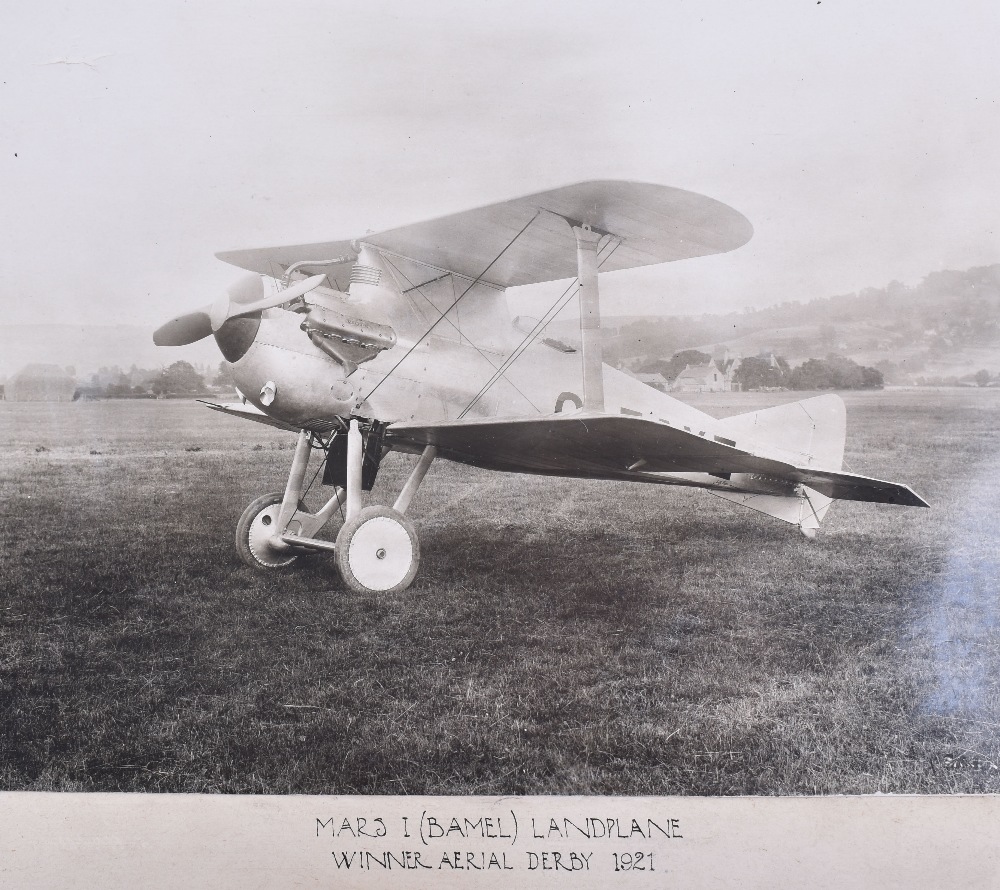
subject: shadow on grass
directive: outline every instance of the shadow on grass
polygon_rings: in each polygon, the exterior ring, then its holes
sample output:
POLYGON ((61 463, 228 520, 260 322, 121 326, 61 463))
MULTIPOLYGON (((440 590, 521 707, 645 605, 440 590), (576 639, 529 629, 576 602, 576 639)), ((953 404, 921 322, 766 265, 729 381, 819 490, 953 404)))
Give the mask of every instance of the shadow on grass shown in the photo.
MULTIPOLYGON (((1000 702, 987 682, 973 712, 926 709, 941 670, 939 637, 926 629, 939 578, 957 552, 948 530, 964 507, 958 487, 997 425, 990 412, 948 413, 948 447, 938 447, 921 415, 900 402, 895 417, 929 436, 880 442, 902 479, 912 470, 935 480, 935 511, 924 514, 837 504, 818 541, 807 542, 787 527, 698 493, 619 484, 501 477, 442 464, 430 474, 412 513, 421 533, 422 569, 412 589, 394 596, 360 596, 345 590, 328 555, 302 560, 288 571, 260 576, 239 563, 230 540, 240 509, 256 495, 281 487, 289 458, 263 432, 231 449, 225 437, 172 405, 181 432, 158 431, 157 449, 136 460, 17 452, 0 484, 8 511, 0 517, 0 782, 5 788, 303 793, 845 793, 995 790, 1000 702)), ((1000 675, 1000 645, 957 598, 949 615, 964 635, 962 657, 988 678, 1000 675)), ((408 463, 388 463, 378 485, 397 490, 408 463)), ((151 450, 133 428, 113 448, 151 450)), ((966 534, 984 548, 991 540, 975 522, 966 534)), ((992 589, 992 574, 981 570, 977 599, 992 589)), ((865 423, 875 424, 881 410, 874 402, 865 423)), ((976 550, 967 566, 984 565, 976 550)))

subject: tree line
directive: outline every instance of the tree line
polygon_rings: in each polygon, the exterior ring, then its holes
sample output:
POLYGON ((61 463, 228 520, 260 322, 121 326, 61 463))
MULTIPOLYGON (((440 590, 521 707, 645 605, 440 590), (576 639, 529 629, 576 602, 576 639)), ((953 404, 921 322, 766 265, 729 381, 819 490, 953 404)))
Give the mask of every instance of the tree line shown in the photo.
MULTIPOLYGON (((883 375, 878 369, 860 365, 852 360, 832 353, 825 359, 812 358, 793 368, 782 356, 763 355, 743 358, 732 372, 733 383, 742 391, 778 389, 805 390, 828 390, 881 389, 884 385, 883 375)), ((661 373, 667 381, 674 381, 686 367, 704 365, 713 360, 711 354, 689 349, 675 353, 670 359, 649 361, 640 369, 648 373, 661 373)), ((729 371, 735 360, 721 360, 716 363, 722 372, 729 371)))
POLYGON ((221 388, 230 388, 234 383, 226 362, 220 362, 217 370, 203 374, 187 361, 179 360, 164 368, 144 369, 133 366, 126 372, 116 366, 101 369, 92 375, 90 381, 78 387, 77 397, 90 398, 141 398, 204 395, 221 388))
POLYGON ((734 378, 742 390, 773 388, 785 388, 793 390, 845 390, 880 389, 884 387, 883 373, 877 369, 861 365, 848 358, 831 354, 825 359, 811 358, 792 369, 783 358, 776 357, 776 366, 766 358, 756 357, 744 359, 734 373, 734 378))

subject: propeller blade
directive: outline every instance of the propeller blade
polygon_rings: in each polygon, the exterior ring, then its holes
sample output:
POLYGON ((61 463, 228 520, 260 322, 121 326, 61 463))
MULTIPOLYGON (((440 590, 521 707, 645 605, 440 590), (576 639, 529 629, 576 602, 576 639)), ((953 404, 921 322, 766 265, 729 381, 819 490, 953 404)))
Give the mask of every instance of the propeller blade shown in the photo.
POLYGON ((213 331, 209 311, 205 309, 178 316, 160 327, 153 333, 153 343, 158 346, 180 346, 192 343, 211 335, 213 331))
POLYGON ((292 286, 281 292, 287 302, 297 298, 313 290, 320 285, 326 276, 323 274, 319 274, 304 280, 293 286, 292 286))
POLYGON ((265 290, 263 280, 259 274, 252 273, 242 277, 227 288, 227 292, 232 302, 244 305, 260 301, 265 298, 265 290))
MULTIPOLYGON (((326 276, 321 274, 309 278, 272 296, 250 302, 243 302, 242 298, 250 294, 251 284, 249 276, 234 284, 225 295, 221 296, 211 308, 210 317, 212 331, 218 331, 228 319, 250 315, 268 309, 277 307, 298 298, 319 286, 326 276), (238 302, 237 295, 241 298, 238 302)), ((259 291, 263 292, 263 283, 259 276, 253 276, 260 285, 259 291)))

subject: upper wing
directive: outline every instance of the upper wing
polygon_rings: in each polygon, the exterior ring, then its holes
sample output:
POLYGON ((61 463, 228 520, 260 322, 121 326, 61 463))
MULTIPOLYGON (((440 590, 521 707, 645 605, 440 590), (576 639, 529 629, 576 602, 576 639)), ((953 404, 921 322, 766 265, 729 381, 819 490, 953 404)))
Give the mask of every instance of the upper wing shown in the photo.
MULTIPOLYGON (((576 239, 566 219, 584 223, 623 240, 602 265, 602 271, 612 271, 731 251, 747 242, 753 233, 750 223, 737 211, 706 196, 666 186, 624 181, 596 181, 579 183, 355 239, 392 253, 473 279, 490 267, 482 281, 501 287, 519 286, 576 276, 576 239), (494 265, 489 266, 530 220, 531 224, 494 265)), ((272 275, 296 261, 328 259, 356 251, 351 240, 223 252, 217 257, 244 269, 272 275)), ((329 267, 306 267, 307 273, 329 271, 329 267)))
POLYGON ((596 478, 656 481, 656 473, 706 473, 724 477, 734 473, 749 473, 803 484, 833 498, 917 506, 929 506, 906 485, 841 472, 804 468, 747 452, 715 438, 679 429, 647 418, 580 413, 529 418, 463 420, 431 425, 398 423, 387 428, 388 443, 410 449, 434 444, 442 457, 476 466, 503 471, 596 478))

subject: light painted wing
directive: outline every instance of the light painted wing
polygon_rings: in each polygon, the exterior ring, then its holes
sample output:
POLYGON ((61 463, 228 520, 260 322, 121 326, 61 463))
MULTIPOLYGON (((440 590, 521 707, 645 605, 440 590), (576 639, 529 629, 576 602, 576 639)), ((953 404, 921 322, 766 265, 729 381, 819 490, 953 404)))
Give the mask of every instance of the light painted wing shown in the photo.
POLYGON ((755 455, 719 441, 644 418, 582 413, 525 418, 464 420, 432 425, 400 423, 388 427, 387 442, 401 450, 414 450, 434 444, 442 458, 494 470, 545 475, 658 482, 657 473, 706 473, 725 478, 734 473, 758 474, 773 479, 802 483, 832 498, 916 506, 929 506, 906 485, 840 472, 797 467, 789 463, 755 455))
POLYGON ((348 289, 352 266, 349 262, 323 266, 322 262, 344 257, 356 256, 357 252, 351 239, 341 241, 216 252, 217 258, 240 268, 279 279, 290 265, 306 260, 314 260, 318 265, 305 265, 299 269, 307 275, 325 274, 334 288, 345 293, 348 289))
MULTIPOLYGON (((501 288, 575 277, 577 269, 575 237, 565 219, 586 223, 623 240, 602 266, 602 273, 730 251, 745 244, 753 234, 751 225, 739 212, 711 198, 679 189, 646 183, 607 180, 579 183, 355 239, 392 253, 473 279, 481 275, 530 220, 531 225, 489 270, 482 280, 501 288)), ((217 253, 218 258, 251 271, 273 275, 296 261, 327 259, 353 252, 352 239, 330 242, 217 253)), ((321 267, 305 267, 307 272, 325 271, 321 267)))

